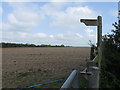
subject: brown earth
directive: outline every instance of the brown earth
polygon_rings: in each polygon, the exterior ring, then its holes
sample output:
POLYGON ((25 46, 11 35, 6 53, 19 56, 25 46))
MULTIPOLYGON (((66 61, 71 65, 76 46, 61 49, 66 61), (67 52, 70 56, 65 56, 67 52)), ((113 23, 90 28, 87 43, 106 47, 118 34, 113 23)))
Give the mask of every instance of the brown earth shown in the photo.
POLYGON ((86 60, 87 59, 89 59, 90 52, 90 48, 86 47, 41 47, 37 48, 3 48, 2 51, 2 87, 5 88, 22 88, 28 86, 37 84, 42 83, 48 82, 52 80, 68 76, 71 73, 72 69, 77 69, 80 71, 84 69, 85 68, 86 60))

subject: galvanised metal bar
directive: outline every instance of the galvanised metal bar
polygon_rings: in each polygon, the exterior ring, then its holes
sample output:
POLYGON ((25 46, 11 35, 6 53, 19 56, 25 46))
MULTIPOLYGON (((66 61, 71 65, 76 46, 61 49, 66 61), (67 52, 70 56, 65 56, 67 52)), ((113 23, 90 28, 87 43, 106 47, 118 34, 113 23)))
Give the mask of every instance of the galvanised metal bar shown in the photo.
POLYGON ((77 70, 73 70, 72 72, 65 82, 62 86, 60 90, 65 90, 65 89, 70 87, 70 86, 73 81, 74 86, 72 87, 77 88, 79 87, 78 84, 79 86, 78 81, 78 73, 77 75, 78 71, 77 70), (74 80, 75 80, 75 81, 74 82, 74 80))
POLYGON ((77 72, 75 77, 73 81, 73 88, 79 88, 79 76, 78 72, 77 72))

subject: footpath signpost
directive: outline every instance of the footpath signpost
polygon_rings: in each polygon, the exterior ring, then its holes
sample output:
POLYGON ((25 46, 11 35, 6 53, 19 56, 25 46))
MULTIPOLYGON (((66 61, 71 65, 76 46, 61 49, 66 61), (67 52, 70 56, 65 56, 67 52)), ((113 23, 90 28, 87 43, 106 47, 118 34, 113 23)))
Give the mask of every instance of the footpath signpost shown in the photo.
MULTIPOLYGON (((101 51, 102 47, 102 17, 100 16, 98 16, 97 19, 80 19, 80 21, 84 23, 86 26, 97 26, 98 37, 97 46, 98 55, 96 55, 96 57, 91 61, 87 63, 87 68, 85 68, 85 70, 81 72, 81 74, 89 76, 88 77, 88 88, 94 88, 96 90, 96 89, 98 90, 99 88, 99 72, 102 54, 102 49, 101 51), (98 63, 96 66, 95 62, 98 58, 99 59, 97 63, 98 63)), ((62 86, 60 90, 66 90, 71 84, 73 81, 73 88, 79 88, 78 79, 78 74, 77 70, 73 70, 72 72, 65 82, 62 86)))
POLYGON ((92 71, 92 74, 88 76, 88 88, 94 88, 98 89, 99 87, 99 70, 101 65, 100 65, 102 57, 102 17, 100 16, 98 16, 97 19, 80 19, 80 22, 84 23, 86 26, 97 26, 97 36, 98 34, 97 39, 97 44, 98 58, 99 59, 98 62, 98 66, 94 66, 90 65, 90 63, 88 63, 89 65, 88 66, 88 72, 90 72, 91 73, 92 71))
POLYGON ((100 16, 98 16, 97 19, 80 19, 80 22, 84 23, 86 26, 97 26, 97 36, 98 34, 97 39, 97 46, 98 50, 99 62, 99 68, 100 66, 102 54, 102 17, 100 16))

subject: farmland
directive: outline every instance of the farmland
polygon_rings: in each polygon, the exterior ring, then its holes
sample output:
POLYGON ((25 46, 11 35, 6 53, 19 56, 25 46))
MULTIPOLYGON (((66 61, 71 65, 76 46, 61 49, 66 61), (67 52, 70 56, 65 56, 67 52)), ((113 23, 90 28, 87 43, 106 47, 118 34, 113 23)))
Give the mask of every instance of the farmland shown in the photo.
POLYGON ((3 48, 2 51, 2 87, 5 88, 22 88, 28 86, 37 84, 42 83, 48 82, 52 80, 68 76, 74 67, 75 68, 79 70, 83 70, 85 66, 87 58, 88 60, 89 58, 90 52, 90 48, 86 47, 35 47, 29 48, 31 47, 25 48, 21 47, 23 48, 3 48))

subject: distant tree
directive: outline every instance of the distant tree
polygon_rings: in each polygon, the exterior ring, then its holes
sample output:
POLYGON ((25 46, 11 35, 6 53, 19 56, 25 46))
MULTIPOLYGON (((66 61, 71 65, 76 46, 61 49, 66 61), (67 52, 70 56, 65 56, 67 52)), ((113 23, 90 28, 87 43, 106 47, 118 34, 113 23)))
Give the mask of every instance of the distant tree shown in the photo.
POLYGON ((61 46, 62 47, 64 47, 63 43, 61 46))
POLYGON ((48 46, 49 47, 51 47, 50 43, 48 46))
POLYGON ((43 47, 47 46, 44 44, 39 45, 42 47, 43 47))
POLYGON ((63 43, 62 45, 51 45, 49 44, 50 45, 43 44, 39 45, 31 44, 27 44, 29 43, 24 44, 20 43, 22 44, 12 43, 8 43, 2 42, 1 44, 0 42, 1 46, 0 47, 4 48, 11 47, 64 47, 63 43))
POLYGON ((30 46, 35 47, 36 45, 35 44, 31 44, 30 46))

